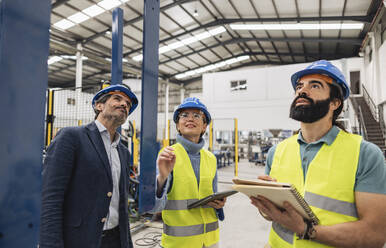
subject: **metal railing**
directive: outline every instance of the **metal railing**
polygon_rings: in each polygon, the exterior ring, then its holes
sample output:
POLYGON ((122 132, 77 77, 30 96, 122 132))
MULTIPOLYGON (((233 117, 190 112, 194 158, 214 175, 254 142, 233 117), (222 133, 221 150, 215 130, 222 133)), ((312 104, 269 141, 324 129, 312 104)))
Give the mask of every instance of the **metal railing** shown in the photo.
POLYGON ((372 114, 372 115, 377 122, 379 122, 379 110, 377 106, 374 102, 370 96, 368 92, 364 86, 363 84, 362 86, 363 91, 363 95, 364 99, 369 107, 372 114))
POLYGON ((363 113, 361 108, 358 104, 359 124, 359 129, 360 135, 364 137, 365 140, 369 139, 368 138, 366 126, 364 120, 363 113))
POLYGON ((383 116, 384 110, 383 112, 383 107, 384 107, 382 103, 378 105, 378 111, 379 121, 382 132, 384 138, 386 138, 386 128, 385 121, 383 116))
POLYGON ((360 135, 366 139, 368 138, 367 135, 367 131, 364 119, 363 112, 360 106, 360 105, 355 97, 350 97, 349 99, 356 115, 356 119, 358 123, 358 128, 356 125, 353 129, 354 132, 355 130, 355 133, 360 135))
POLYGON ((364 85, 362 85, 363 93, 364 98, 369 107, 373 117, 380 125, 381 130, 384 138, 386 138, 386 128, 385 121, 383 117, 383 104, 376 105, 370 96, 364 85))

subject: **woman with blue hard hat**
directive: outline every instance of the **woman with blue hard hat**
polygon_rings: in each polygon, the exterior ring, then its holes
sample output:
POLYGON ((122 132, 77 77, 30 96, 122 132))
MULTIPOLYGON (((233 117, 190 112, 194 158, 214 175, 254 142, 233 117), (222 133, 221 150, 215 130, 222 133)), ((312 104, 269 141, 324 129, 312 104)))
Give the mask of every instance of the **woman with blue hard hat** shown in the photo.
POLYGON ((162 210, 162 217, 164 224, 161 246, 165 248, 187 248, 218 247, 219 237, 219 228, 218 219, 223 220, 223 207, 227 198, 210 202, 207 207, 199 207, 188 209, 188 204, 196 200, 204 198, 212 194, 217 191, 217 165, 215 156, 209 151, 203 148, 204 144, 202 137, 208 125, 211 121, 211 116, 205 105, 197 97, 188 97, 177 108, 174 113, 173 118, 178 132, 176 144, 166 147, 159 153, 157 161, 158 171, 157 179, 156 202, 153 212, 158 212, 162 210))

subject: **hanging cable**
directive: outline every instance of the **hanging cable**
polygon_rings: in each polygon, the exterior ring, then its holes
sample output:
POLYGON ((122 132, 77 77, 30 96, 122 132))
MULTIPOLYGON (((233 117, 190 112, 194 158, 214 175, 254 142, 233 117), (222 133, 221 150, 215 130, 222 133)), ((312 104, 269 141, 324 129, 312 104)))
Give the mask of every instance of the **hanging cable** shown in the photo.
POLYGON ((160 243, 161 241, 162 233, 160 232, 152 232, 145 234, 143 237, 136 240, 135 239, 135 243, 137 246, 146 247, 151 247, 149 248, 157 247, 161 247, 160 243))

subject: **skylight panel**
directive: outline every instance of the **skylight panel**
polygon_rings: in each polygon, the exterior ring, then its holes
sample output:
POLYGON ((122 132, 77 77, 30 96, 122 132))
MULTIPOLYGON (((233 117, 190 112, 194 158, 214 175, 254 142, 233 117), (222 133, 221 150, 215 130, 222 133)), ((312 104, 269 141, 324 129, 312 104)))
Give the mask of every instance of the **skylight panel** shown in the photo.
MULTIPOLYGON (((181 40, 159 48, 159 54, 162 54, 167 52, 193 43, 213 36, 221 33, 226 31, 225 27, 220 26, 220 27, 206 31, 188 38, 181 40)), ((140 61, 144 58, 143 57, 142 55, 138 55, 131 58, 136 61, 140 61)))
POLYGON ((221 33, 225 32, 227 30, 222 26, 219 27, 208 31, 212 36, 214 36, 221 33))
POLYGON ((233 58, 228 60, 225 62, 229 65, 234 63, 238 61, 237 60, 236 58, 233 58))
POLYGON ((76 24, 66 19, 63 19, 53 24, 54 26, 63 30, 65 30, 75 25, 76 24))
POLYGON ((210 33, 205 31, 206 32, 201 33, 197 35, 194 36, 198 39, 196 40, 202 40, 208 38, 212 36, 210 33))
POLYGON ((187 38, 180 41, 186 45, 188 45, 195 42, 199 41, 196 37, 192 36, 192 37, 187 38))
POLYGON ((178 41, 173 43, 169 45, 167 46, 172 50, 185 46, 186 45, 182 42, 178 41))
POLYGON ((178 79, 184 78, 190 76, 197 74, 201 74, 201 73, 219 68, 228 65, 245 60, 250 58, 249 54, 244 56, 240 56, 236 58, 232 58, 225 61, 220 62, 213 64, 207 65, 203 67, 193 70, 182 73, 175 76, 178 79))
POLYGON ((98 4, 98 5, 106 10, 109 10, 118 6, 122 4, 120 1, 116 0, 104 0, 102 1, 96 4, 98 4))
POLYGON ((98 15, 106 11, 102 8, 97 5, 93 5, 83 10, 82 12, 86 14, 91 17, 97 16, 98 15))
POLYGON ((231 24, 230 27, 234 30, 328 30, 351 29, 362 29, 364 24, 362 23, 327 23, 323 24, 315 23, 295 23, 297 24, 291 23, 293 24, 231 24))
POLYGON ((136 56, 135 57, 134 55, 133 60, 137 61, 141 61, 143 59, 143 55, 141 54, 136 56))
POLYGON ((237 58, 237 60, 238 62, 249 59, 250 56, 248 55, 244 55, 246 56, 241 56, 237 58))
MULTIPOLYGON (((159 50, 159 54, 161 54, 169 51, 172 50, 170 46, 162 46, 164 47, 160 47, 159 50)), ((142 56, 141 54, 141 59, 139 60, 142 60, 142 56)), ((140 58, 137 56, 136 56, 136 57, 140 58)))
POLYGON ((78 24, 89 19, 90 17, 86 15, 81 12, 78 12, 73 15, 69 16, 68 19, 78 24))

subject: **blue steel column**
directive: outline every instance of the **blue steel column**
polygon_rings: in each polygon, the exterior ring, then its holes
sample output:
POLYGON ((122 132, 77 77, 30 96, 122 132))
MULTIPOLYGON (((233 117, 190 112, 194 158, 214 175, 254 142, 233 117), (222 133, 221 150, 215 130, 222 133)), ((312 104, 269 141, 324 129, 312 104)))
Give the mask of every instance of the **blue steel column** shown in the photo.
POLYGON ((123 73, 122 72, 122 58, 123 36, 123 13, 122 9, 119 8, 113 10, 112 34, 112 60, 111 75, 112 79, 111 80, 111 84, 122 84, 123 73))
POLYGON ((0 247, 12 248, 31 247, 36 247, 38 242, 41 199, 41 179, 42 153, 44 138, 45 93, 47 86, 47 61, 49 49, 49 33, 51 0, 0 0, 0 113, 1 117, 0 130, 0 247))
POLYGON ((145 0, 144 3, 143 53, 142 72, 142 78, 141 127, 140 182, 139 209, 140 213, 151 210, 154 204, 155 180, 155 167, 158 150, 158 146, 156 142, 157 132, 157 118, 158 96, 158 63, 159 58, 158 54, 159 32, 159 22, 160 4, 159 0, 145 0))
MULTIPOLYGON (((122 84, 123 75, 122 70, 122 59, 123 37, 123 10, 119 8, 113 9, 112 22, 112 41, 111 74, 111 85, 118 84, 122 84)), ((121 126, 116 130, 121 134, 121 126)))

